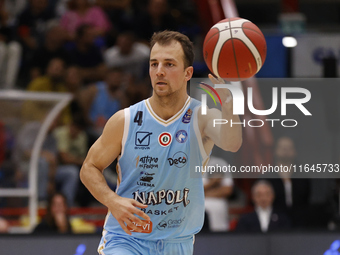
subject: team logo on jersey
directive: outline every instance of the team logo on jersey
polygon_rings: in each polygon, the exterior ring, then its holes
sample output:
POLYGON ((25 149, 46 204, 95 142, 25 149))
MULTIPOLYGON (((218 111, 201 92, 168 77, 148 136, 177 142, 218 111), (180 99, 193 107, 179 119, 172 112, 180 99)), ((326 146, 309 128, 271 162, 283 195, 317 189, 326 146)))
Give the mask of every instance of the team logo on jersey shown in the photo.
POLYGON ((189 108, 184 115, 182 119, 182 122, 186 124, 189 123, 190 123, 191 118, 192 114, 192 110, 189 108))
POLYGON ((149 144, 150 146, 150 138, 152 134, 152 132, 141 131, 137 131, 139 132, 136 132, 135 141, 135 149, 150 149, 149 144))
POLYGON ((179 168, 180 168, 184 167, 187 163, 188 159, 187 155, 184 152, 180 151, 174 154, 172 158, 168 158, 168 163, 169 161, 170 166, 174 166, 173 165, 179 168))
POLYGON ((164 132, 160 134, 158 138, 159 144, 164 147, 166 147, 171 144, 172 140, 172 138, 171 134, 167 132, 164 132))
POLYGON ((177 130, 175 137, 177 142, 181 143, 185 143, 188 137, 188 135, 186 131, 184 130, 179 130, 178 132, 177 130))

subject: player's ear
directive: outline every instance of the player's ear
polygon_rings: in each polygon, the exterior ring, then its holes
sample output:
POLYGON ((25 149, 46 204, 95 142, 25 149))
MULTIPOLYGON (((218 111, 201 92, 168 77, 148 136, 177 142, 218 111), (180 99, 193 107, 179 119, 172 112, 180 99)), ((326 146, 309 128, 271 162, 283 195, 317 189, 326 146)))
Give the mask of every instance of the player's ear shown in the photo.
POLYGON ((190 66, 186 68, 185 71, 185 75, 186 81, 188 81, 192 78, 193 74, 193 66, 190 66))

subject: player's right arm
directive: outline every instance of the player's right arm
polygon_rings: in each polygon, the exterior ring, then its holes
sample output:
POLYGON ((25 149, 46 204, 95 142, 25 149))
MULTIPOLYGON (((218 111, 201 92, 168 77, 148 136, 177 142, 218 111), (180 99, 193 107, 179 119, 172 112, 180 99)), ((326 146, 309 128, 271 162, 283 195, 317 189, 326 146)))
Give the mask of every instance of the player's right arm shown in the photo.
POLYGON ((112 214, 117 220, 122 228, 127 234, 131 235, 131 232, 127 229, 127 225, 136 231, 140 231, 132 222, 136 223, 143 226, 146 225, 135 215, 138 215, 147 220, 150 220, 149 216, 137 208, 146 208, 147 206, 132 199, 121 197, 109 188, 103 175, 103 171, 116 159, 121 152, 122 146, 122 140, 124 129, 124 110, 121 110, 111 117, 105 126, 102 134, 90 149, 82 166, 80 173, 80 178, 83 183, 95 198, 109 209, 112 214))

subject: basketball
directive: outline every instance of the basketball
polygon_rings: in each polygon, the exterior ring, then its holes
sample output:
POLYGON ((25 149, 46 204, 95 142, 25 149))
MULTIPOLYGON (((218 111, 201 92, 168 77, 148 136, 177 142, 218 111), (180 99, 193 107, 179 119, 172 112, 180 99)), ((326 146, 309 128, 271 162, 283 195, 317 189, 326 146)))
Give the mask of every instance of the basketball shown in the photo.
POLYGON ((228 81, 243 81, 253 76, 261 69, 266 57, 267 48, 265 38, 260 29, 250 21, 242 18, 232 18, 222 20, 213 26, 206 35, 203 46, 203 53, 204 59, 208 67, 213 74, 228 81))

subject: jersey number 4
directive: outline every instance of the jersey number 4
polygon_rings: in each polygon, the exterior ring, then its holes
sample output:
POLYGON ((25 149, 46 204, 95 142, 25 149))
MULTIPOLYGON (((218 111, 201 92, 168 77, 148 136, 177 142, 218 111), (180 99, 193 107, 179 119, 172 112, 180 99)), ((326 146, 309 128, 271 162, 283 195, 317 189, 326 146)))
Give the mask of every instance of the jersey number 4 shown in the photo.
POLYGON ((141 126, 143 121, 143 111, 138 111, 135 116, 134 119, 134 123, 138 123, 138 126, 141 126))

